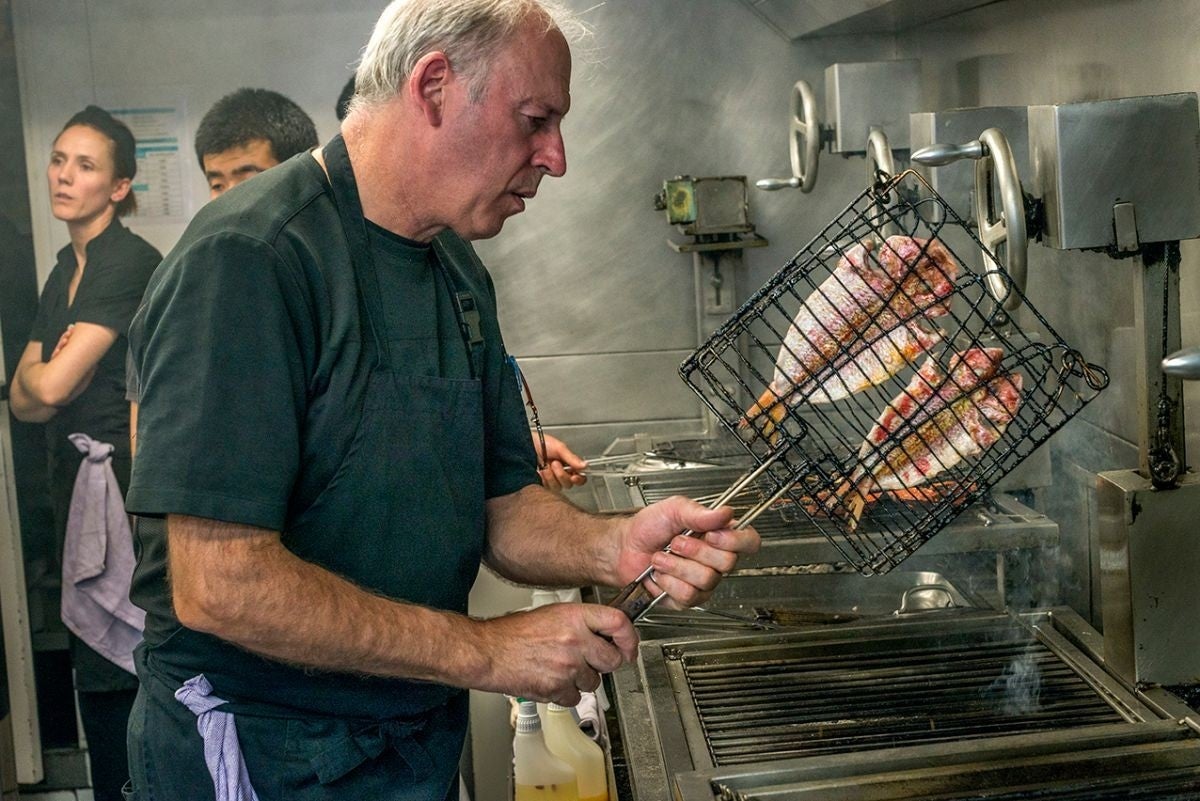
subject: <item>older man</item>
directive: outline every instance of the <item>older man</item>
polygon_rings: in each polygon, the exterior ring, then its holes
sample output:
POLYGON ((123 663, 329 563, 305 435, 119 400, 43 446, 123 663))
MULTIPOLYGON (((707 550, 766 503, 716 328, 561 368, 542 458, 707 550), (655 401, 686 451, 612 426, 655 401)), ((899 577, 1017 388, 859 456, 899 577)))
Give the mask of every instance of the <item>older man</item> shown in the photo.
POLYGON ((571 704, 635 652, 636 632, 621 611, 596 605, 560 604, 490 620, 466 617, 467 595, 482 559, 503 576, 526 584, 624 584, 654 565, 652 589, 686 605, 698 603, 758 540, 754 532, 728 530, 731 514, 676 497, 619 520, 590 517, 538 485, 526 421, 498 327, 491 280, 467 241, 493 236, 534 197, 542 179, 567 169, 560 124, 569 107, 570 52, 556 8, 536 0, 395 0, 380 17, 357 73, 357 94, 340 134, 315 154, 274 168, 200 214, 156 274, 130 335, 144 385, 138 455, 127 506, 138 514, 167 515, 167 535, 145 537, 132 597, 147 609, 146 642, 139 659, 142 687, 129 731, 136 792, 155 799, 252 796, 264 799, 436 799, 454 791, 470 687, 571 704), (687 528, 708 533, 696 539, 676 536, 687 528))

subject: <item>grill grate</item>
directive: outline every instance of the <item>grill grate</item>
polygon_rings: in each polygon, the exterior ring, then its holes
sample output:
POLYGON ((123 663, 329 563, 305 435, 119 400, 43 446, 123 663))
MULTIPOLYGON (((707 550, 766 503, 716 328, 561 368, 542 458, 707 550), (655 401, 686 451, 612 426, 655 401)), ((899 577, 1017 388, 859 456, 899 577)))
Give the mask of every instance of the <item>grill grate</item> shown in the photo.
POLYGON ((758 464, 770 466, 765 478, 773 490, 787 490, 795 508, 862 573, 884 573, 896 566, 998 482, 1105 387, 1108 376, 1067 345, 1030 304, 1023 315, 1037 330, 1023 332, 989 295, 986 281, 996 270, 973 268, 950 247, 977 254, 984 248, 963 222, 917 174, 909 171, 865 191, 766 284, 680 366, 681 376, 758 464), (907 181, 921 182, 928 196, 914 202, 899 190, 907 181), (919 502, 887 505, 877 502, 885 492, 897 492, 919 502))
POLYGON ((863 653, 850 648, 835 652, 763 658, 745 652, 735 664, 684 657, 684 673, 714 765, 726 765, 1051 730, 1122 721, 1122 717, 1097 694, 1089 684, 1040 641, 976 642, 894 641, 883 652, 863 653))

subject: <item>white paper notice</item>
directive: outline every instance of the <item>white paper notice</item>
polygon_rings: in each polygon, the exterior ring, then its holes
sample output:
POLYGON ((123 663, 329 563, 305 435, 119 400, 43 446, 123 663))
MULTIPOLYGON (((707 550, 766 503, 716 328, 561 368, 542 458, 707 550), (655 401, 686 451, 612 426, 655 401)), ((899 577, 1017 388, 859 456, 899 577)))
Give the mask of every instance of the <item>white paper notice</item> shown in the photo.
POLYGON ((188 216, 185 200, 181 143, 185 117, 178 107, 151 107, 114 108, 109 112, 128 125, 135 138, 138 168, 133 187, 137 197, 138 208, 135 217, 158 222, 185 221, 188 216))

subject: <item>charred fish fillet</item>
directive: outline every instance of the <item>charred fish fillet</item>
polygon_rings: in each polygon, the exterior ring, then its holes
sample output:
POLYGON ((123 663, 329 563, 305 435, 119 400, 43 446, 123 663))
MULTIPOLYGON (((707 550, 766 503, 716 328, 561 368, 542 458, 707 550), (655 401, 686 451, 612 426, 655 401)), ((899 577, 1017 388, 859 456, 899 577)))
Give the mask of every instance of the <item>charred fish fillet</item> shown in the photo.
POLYGON ((787 406, 806 398, 813 402, 830 402, 867 387, 883 382, 942 338, 940 332, 932 331, 921 318, 935 318, 949 313, 945 299, 953 292, 958 263, 938 239, 924 240, 906 236, 890 236, 875 255, 870 241, 853 246, 842 256, 833 272, 804 300, 791 323, 778 354, 772 382, 742 418, 742 429, 764 413, 769 418, 760 424, 763 435, 771 437, 787 406), (861 367, 854 362, 858 355, 864 356, 861 367))

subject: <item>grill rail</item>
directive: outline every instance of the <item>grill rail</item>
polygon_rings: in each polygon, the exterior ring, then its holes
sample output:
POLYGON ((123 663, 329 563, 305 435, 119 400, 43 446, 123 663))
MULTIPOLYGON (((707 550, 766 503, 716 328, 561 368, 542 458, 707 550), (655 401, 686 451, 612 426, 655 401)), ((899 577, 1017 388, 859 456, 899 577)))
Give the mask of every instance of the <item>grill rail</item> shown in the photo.
POLYGON ((1059 732, 945 746, 931 746, 813 760, 795 760, 761 772, 737 770, 696 771, 678 777, 676 797, 680 801, 893 801, 1098 801, 1195 801, 1200 798, 1200 738, 1190 727, 1170 720, 1137 725, 1093 727, 1082 737, 1059 732))

